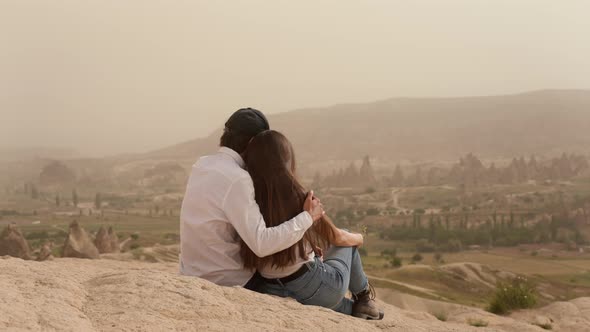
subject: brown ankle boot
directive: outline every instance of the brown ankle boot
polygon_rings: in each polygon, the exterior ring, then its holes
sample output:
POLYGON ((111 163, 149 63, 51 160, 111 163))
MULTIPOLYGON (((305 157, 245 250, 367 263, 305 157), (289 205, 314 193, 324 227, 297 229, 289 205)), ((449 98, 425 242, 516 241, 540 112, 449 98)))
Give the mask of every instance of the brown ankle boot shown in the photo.
POLYGON ((352 314, 353 316, 369 320, 381 320, 384 316, 384 312, 378 308, 375 299, 375 292, 373 287, 369 283, 368 288, 353 296, 354 304, 353 303, 352 314))

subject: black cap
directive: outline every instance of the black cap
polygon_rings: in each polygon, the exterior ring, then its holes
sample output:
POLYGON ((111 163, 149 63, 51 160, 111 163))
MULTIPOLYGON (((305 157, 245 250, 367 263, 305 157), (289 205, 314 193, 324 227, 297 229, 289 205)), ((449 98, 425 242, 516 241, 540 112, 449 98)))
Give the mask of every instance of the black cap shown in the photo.
POLYGON ((268 121, 261 111, 251 108, 242 108, 232 114, 225 124, 226 129, 232 132, 243 135, 254 136, 263 131, 270 129, 268 121))

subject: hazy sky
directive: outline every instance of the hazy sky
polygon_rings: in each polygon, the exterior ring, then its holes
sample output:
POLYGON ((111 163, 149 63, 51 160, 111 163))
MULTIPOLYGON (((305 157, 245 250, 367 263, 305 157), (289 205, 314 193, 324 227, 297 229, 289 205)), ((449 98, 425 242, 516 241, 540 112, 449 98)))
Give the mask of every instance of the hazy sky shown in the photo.
POLYGON ((370 101, 398 96, 455 96, 510 93, 542 88, 590 88, 590 1, 520 0, 343 1, 277 1, 191 1, 147 0, 53 1, 1 0, 0 5, 0 147, 49 146, 73 147, 88 155, 148 150, 206 135, 221 125, 229 114, 241 106, 252 106, 269 113, 338 103, 370 101))

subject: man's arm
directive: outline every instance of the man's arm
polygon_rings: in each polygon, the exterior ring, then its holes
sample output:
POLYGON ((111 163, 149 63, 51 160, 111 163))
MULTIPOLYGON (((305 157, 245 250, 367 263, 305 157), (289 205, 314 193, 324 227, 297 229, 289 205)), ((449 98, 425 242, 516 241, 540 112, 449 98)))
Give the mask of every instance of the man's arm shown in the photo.
POLYGON ((323 211, 319 202, 315 202, 309 211, 304 211, 294 218, 279 225, 274 227, 267 227, 261 213, 258 205, 255 200, 253 183, 250 178, 245 177, 232 184, 223 202, 223 209, 229 222, 233 225, 237 232, 249 247, 257 256, 262 257, 268 256, 290 247, 301 239, 308 228, 312 226, 313 222, 323 215, 323 211))

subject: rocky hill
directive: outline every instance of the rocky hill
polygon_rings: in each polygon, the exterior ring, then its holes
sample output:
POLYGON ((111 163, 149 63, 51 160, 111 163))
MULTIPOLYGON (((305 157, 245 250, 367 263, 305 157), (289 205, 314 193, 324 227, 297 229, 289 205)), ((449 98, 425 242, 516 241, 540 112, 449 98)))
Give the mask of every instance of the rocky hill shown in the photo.
MULTIPOLYGON (((485 157, 508 156, 570 152, 588 152, 587 148, 590 144, 590 90, 545 90, 513 95, 453 98, 397 98, 368 103, 337 105, 325 108, 303 109, 269 116, 271 127, 285 133, 293 142, 302 162, 359 159, 366 155, 396 160, 411 158, 432 160, 449 158, 453 159, 472 151, 485 157)), ((140 156, 144 158, 183 159, 189 156, 196 156, 211 152, 219 142, 220 130, 206 138, 197 139, 140 156)))
MULTIPOLYGON (((384 304, 386 315, 383 321, 365 321, 335 313, 327 309, 301 305, 292 300, 258 294, 239 288, 220 287, 198 278, 178 276, 175 263, 151 263, 110 260, 90 260, 66 258, 43 262, 26 261, 5 256, 0 259, 0 330, 89 331, 161 331, 165 330, 188 331, 421 331, 544 331, 540 327, 530 324, 536 312, 522 313, 518 319, 495 316, 477 309, 458 306, 453 312, 453 318, 444 322, 425 312, 406 310, 384 304), (482 318, 490 325, 476 329, 467 322, 482 318)), ((589 329, 590 299, 582 298, 570 302, 560 303, 538 310, 551 321, 553 331, 580 331, 589 329)))

